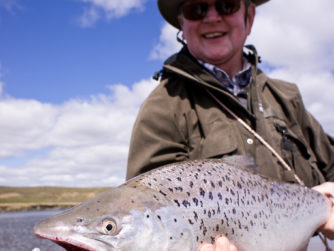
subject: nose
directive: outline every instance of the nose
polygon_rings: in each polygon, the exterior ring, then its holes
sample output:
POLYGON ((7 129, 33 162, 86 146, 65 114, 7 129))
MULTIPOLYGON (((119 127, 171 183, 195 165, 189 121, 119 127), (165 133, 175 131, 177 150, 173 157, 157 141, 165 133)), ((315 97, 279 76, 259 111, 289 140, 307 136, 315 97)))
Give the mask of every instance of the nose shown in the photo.
POLYGON ((208 8, 208 10, 205 17, 204 17, 203 21, 206 22, 213 22, 220 21, 222 18, 217 11, 216 8, 214 4, 210 4, 208 8))

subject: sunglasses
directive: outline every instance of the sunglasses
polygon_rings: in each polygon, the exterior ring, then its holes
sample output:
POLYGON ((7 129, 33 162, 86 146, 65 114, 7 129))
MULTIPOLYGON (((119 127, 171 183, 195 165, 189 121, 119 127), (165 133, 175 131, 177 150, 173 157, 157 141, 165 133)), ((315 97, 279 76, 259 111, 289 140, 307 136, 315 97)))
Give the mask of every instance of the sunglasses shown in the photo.
POLYGON ((214 5, 216 10, 219 15, 230 15, 236 12, 240 9, 240 0, 216 0, 215 4, 210 4, 206 2, 196 2, 183 5, 181 9, 183 16, 187 19, 192 21, 199 20, 203 19, 207 14, 210 5, 214 5))

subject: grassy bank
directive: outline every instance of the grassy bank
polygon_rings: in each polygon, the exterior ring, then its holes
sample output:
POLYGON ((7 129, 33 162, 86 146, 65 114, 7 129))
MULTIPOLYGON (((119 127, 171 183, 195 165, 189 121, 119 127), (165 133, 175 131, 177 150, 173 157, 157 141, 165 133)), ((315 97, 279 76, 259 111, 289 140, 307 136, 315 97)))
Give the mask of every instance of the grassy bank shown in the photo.
POLYGON ((111 188, 80 188, 58 187, 6 187, 0 186, 0 212, 16 211, 27 210, 38 210, 54 208, 68 208, 73 206, 111 188))

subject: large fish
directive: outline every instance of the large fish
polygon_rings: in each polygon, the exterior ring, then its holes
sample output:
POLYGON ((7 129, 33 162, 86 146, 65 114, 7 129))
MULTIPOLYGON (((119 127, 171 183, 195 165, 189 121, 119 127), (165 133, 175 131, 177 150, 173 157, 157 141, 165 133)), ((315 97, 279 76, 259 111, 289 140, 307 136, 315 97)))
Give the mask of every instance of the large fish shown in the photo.
POLYGON ((134 178, 122 185, 97 196, 63 213, 45 220, 36 225, 34 231, 37 236, 49 239, 70 250, 83 250, 100 251, 104 250, 123 251, 196 251, 202 242, 213 242, 215 237, 219 234, 224 234, 237 246, 239 251, 296 251, 305 248, 309 240, 314 233, 329 217, 330 203, 322 194, 314 190, 301 186, 276 182, 251 173, 244 167, 238 167, 240 157, 233 157, 228 159, 218 160, 203 160, 177 163, 161 167, 134 178))

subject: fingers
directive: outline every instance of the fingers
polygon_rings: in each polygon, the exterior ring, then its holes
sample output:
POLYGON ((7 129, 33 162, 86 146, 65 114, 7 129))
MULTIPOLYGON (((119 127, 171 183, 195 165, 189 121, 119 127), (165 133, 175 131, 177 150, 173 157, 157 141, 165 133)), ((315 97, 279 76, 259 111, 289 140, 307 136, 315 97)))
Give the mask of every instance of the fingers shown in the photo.
POLYGON ((217 236, 215 241, 214 245, 206 243, 202 244, 200 247, 199 251, 237 251, 237 250, 236 246, 229 241, 225 236, 217 236))

